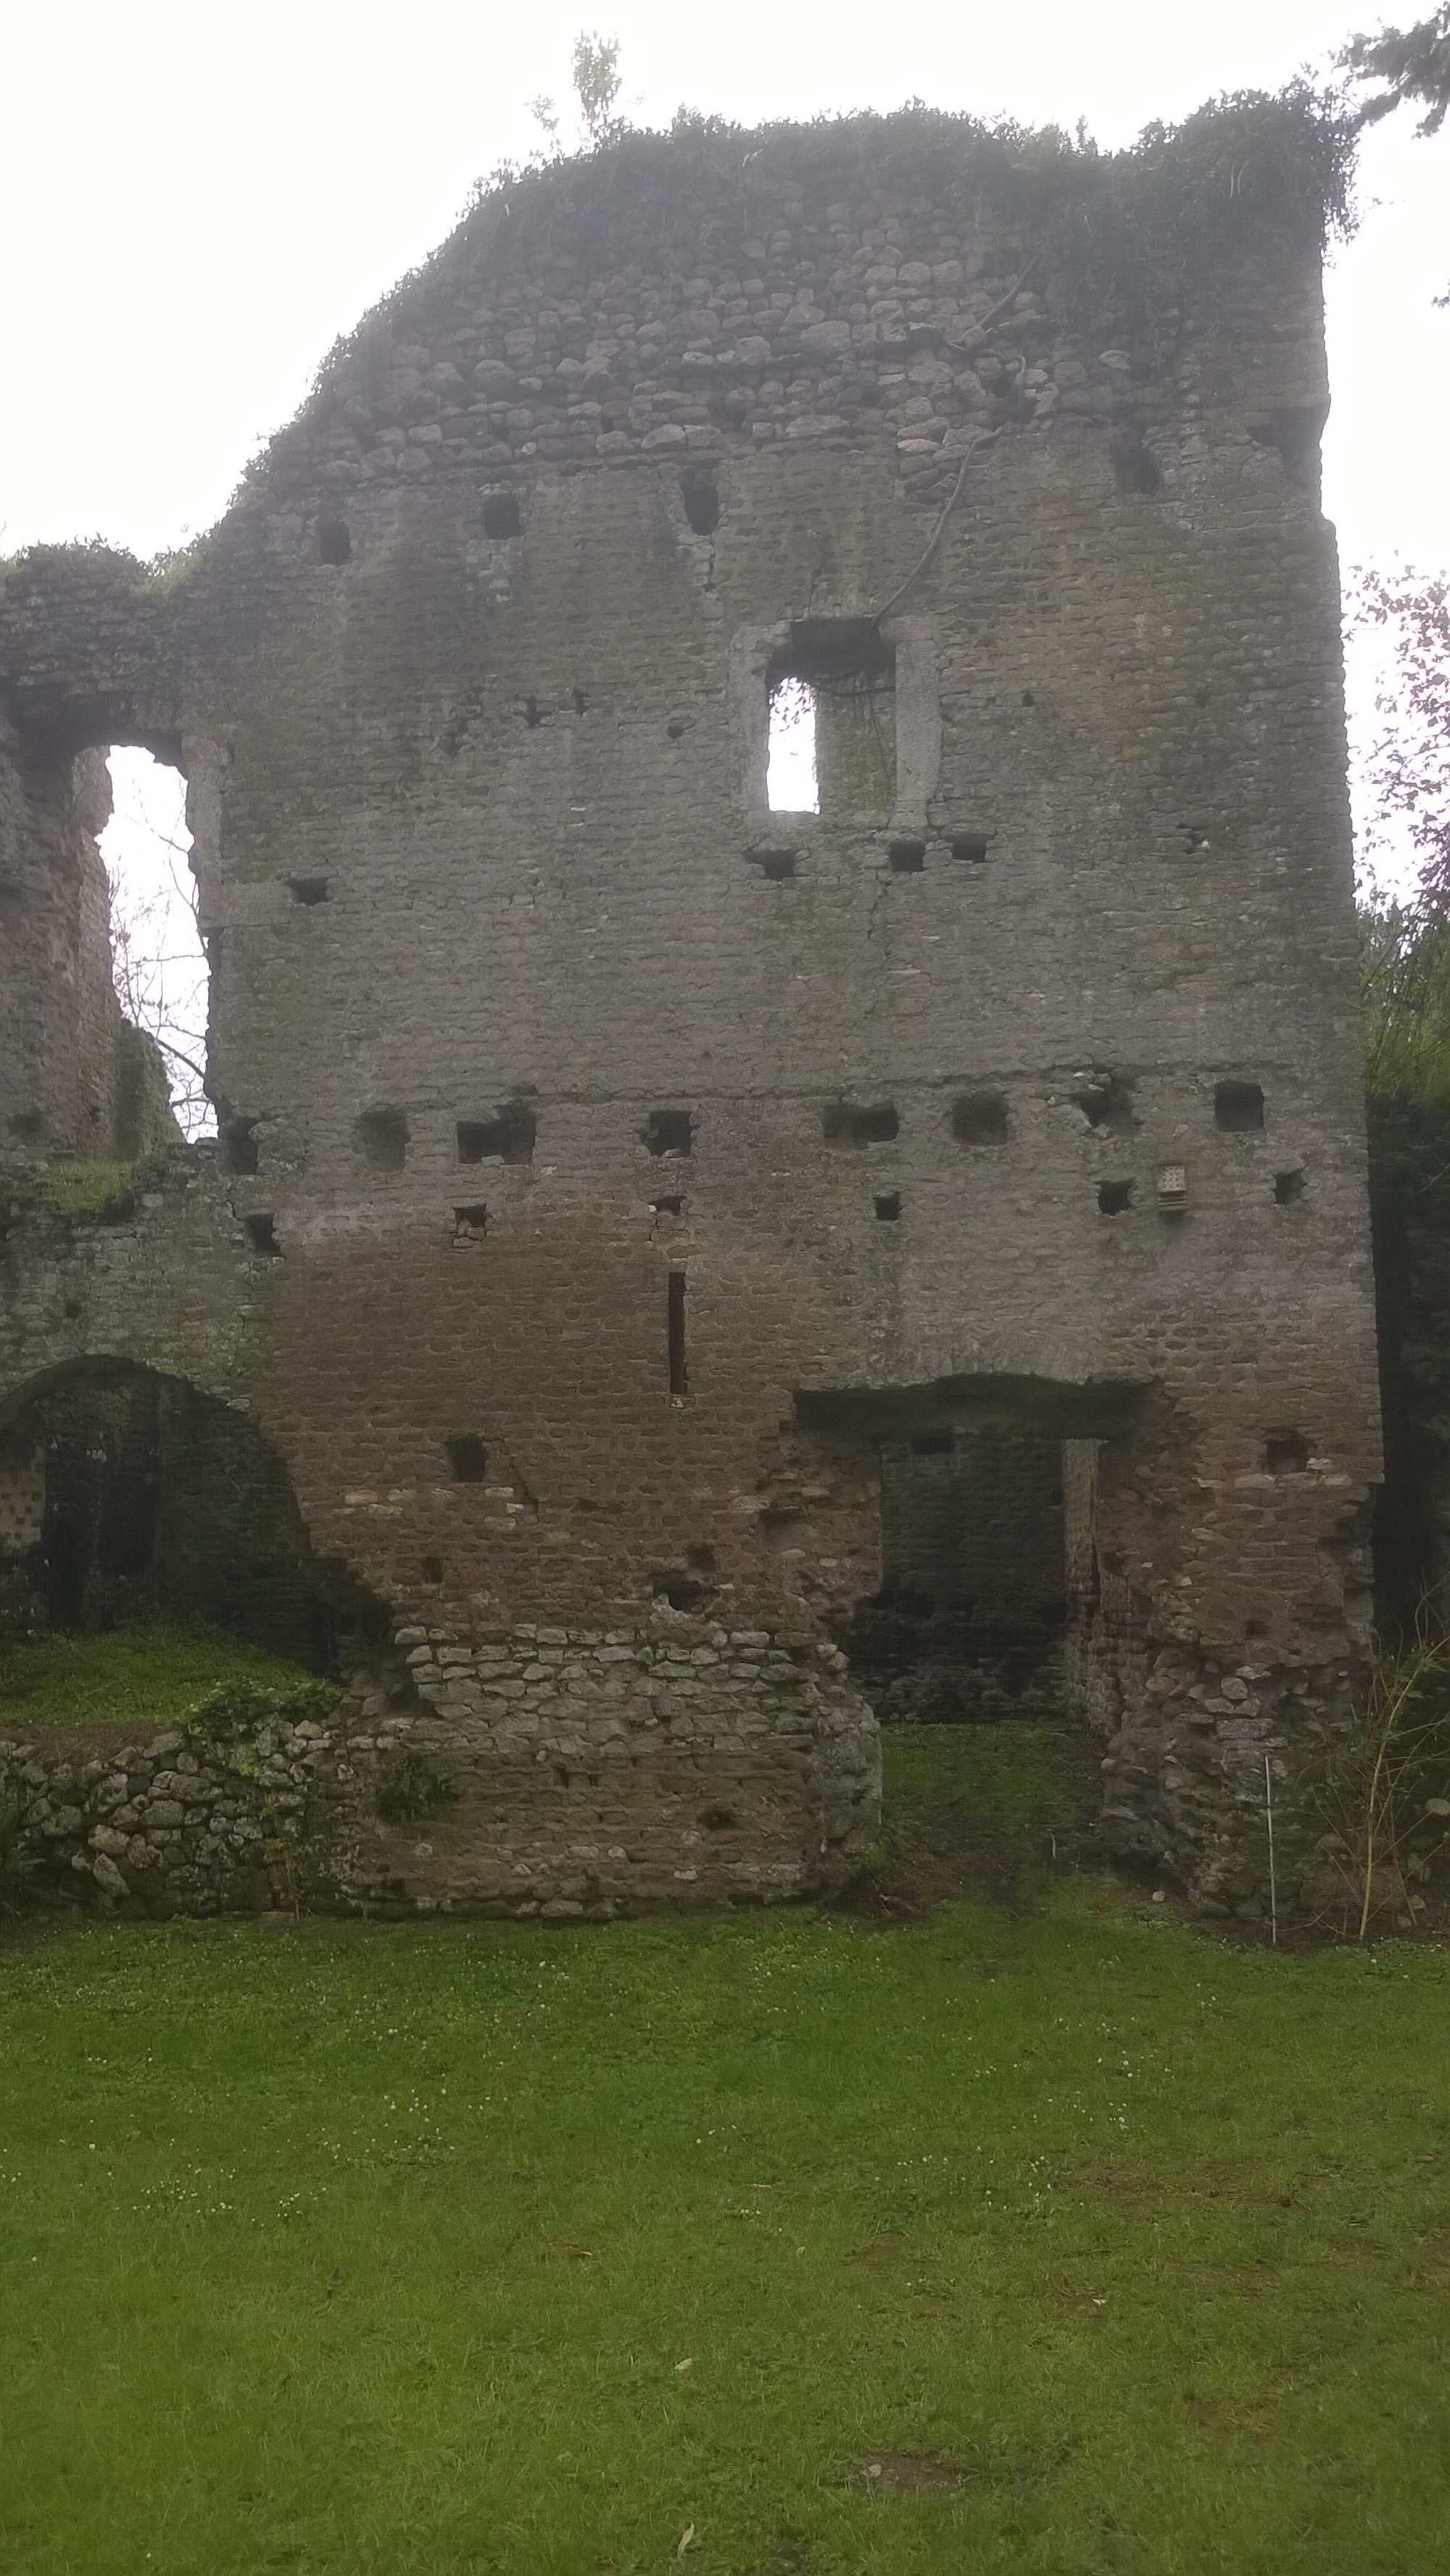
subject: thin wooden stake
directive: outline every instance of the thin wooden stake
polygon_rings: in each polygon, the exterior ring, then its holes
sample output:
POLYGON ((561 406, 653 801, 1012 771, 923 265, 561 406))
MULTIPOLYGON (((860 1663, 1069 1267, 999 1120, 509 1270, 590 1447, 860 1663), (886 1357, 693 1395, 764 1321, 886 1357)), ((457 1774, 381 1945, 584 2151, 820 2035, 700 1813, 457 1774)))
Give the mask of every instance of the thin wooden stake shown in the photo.
POLYGON ((1277 1946, 1277 1902, 1271 1771, 1269 1758, 1266 1753, 1264 1760, 1271 1912, 1271 1946, 1277 1946))

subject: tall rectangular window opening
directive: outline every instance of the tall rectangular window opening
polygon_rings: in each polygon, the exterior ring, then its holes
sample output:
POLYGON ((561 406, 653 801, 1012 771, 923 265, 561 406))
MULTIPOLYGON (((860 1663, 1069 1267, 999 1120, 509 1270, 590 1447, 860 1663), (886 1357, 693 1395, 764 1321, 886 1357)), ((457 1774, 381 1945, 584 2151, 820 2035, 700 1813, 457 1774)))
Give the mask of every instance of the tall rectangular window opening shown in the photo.
POLYGON ((686 1278, 683 1272, 668 1273, 667 1321, 669 1390, 672 1397, 684 1397, 688 1392, 685 1333, 685 1308, 686 1278))
MULTIPOLYGON (((105 817, 96 839, 107 880, 112 977, 124 1017, 155 1041, 165 1068, 172 1112, 188 1140, 216 1134, 216 1113, 205 1092, 210 960, 197 929, 197 886, 189 864, 192 839, 186 823, 186 782, 179 771, 136 745, 120 745, 106 754, 110 792, 97 777, 105 817)), ((142 1151, 145 1140, 120 1138, 128 1153, 142 1151)))
POLYGON ((767 672, 770 727, 766 799, 771 810, 851 818, 887 818, 894 806, 896 789, 895 654, 872 618, 797 619, 767 672))
POLYGON ((767 800, 770 810, 812 814, 820 812, 816 754, 817 709, 815 691, 807 682, 787 675, 772 685, 769 697, 769 742, 767 772, 767 800))

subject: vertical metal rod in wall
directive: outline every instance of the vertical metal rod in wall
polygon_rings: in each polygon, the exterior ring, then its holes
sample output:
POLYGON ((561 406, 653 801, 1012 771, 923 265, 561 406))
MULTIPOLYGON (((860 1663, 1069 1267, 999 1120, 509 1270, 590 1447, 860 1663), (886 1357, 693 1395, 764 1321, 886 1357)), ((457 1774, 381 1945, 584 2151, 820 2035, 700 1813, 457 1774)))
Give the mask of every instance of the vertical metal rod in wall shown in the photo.
POLYGON ((1277 1946, 1277 1909, 1276 1878, 1271 1769, 1267 1753, 1264 1757, 1264 1766, 1271 1914, 1271 1946, 1277 1946))

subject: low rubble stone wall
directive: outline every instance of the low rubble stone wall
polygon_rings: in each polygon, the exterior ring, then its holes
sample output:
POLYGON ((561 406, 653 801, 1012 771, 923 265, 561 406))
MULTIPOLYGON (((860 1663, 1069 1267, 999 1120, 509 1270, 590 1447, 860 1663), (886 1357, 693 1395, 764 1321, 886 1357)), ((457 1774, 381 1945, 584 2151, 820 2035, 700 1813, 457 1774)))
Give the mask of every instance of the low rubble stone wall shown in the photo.
POLYGON ((877 1726, 833 1647, 758 1631, 728 1632, 662 1609, 642 1633, 598 1633, 525 1625, 492 1642, 467 1645, 417 1627, 399 1631, 400 1663, 381 1673, 355 1675, 328 1716, 276 1717, 245 1726, 200 1719, 125 1738, 94 1728, 0 1737, 0 1805, 10 1816, 11 1870, 34 1898, 157 1913, 324 1909, 605 1917, 647 1906, 779 1900, 828 1891, 880 1814, 877 1726))

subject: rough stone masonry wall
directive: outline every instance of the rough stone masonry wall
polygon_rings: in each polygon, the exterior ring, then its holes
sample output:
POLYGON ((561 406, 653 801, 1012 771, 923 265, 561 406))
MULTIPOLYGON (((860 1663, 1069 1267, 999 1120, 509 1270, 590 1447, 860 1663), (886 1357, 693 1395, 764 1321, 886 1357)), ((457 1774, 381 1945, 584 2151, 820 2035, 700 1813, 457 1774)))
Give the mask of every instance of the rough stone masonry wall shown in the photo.
POLYGON ((34 1891, 134 1909, 207 1913, 306 1902, 350 1909, 467 1910, 602 1918, 643 1905, 778 1901, 831 1884, 853 1837, 875 1819, 876 1731, 830 1645, 716 1628, 661 1608, 645 1632, 583 1633, 533 1625, 470 1649, 413 1628, 399 1632, 414 1692, 358 1686, 328 1719, 278 1720, 217 1738, 198 1725, 94 1752, 88 1743, 0 1738, 0 1798, 14 1801, 19 1869, 34 1891))
MULTIPOLYGON (((0 597, 5 704, 27 777, 104 739, 170 740, 187 773, 213 984, 211 1079, 222 1116, 212 1330, 237 1329, 236 1382, 287 1465, 315 1547, 461 1654, 522 1622, 645 1635, 654 1601, 687 1585, 725 1632, 836 1634, 880 1580, 878 1437, 825 1435, 811 1398, 891 1399, 924 1431, 969 1433, 983 1389, 999 1391, 998 1431, 1079 1439, 1094 1388, 1132 1390, 1136 1428, 1103 1439, 1089 1480, 1073 1655, 1107 1745, 1116 1826, 1214 1904, 1257 1905, 1264 1869, 1251 1770, 1334 1722, 1368 1643, 1363 1513, 1378 1461, 1334 556, 1314 482, 1324 391, 1316 210, 1284 187, 1277 144, 1161 224, 1160 165, 1082 165, 1077 233, 983 141, 925 120, 840 135, 774 132, 742 167, 736 138, 642 139, 494 198, 358 332, 181 577, 151 587, 92 559, 23 569, 0 597), (873 620, 895 665, 894 771, 871 806, 858 778, 809 817, 765 810, 766 679, 801 620, 873 620), (1132 255, 1078 256, 1112 208, 1136 203, 1132 255), (1261 1125, 1221 1117, 1223 1083, 1261 1093, 1261 1125), (659 1113, 687 1122, 688 1152, 657 1151, 659 1113)), ((72 1347, 66 1275, 19 1244, 13 1386, 72 1347)), ((135 1319, 92 1297, 85 1347, 138 1340, 135 1319)), ((136 1252, 163 1305, 167 1257, 136 1252)))

